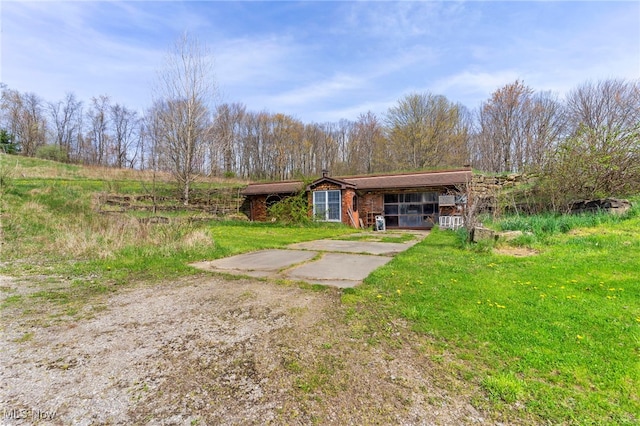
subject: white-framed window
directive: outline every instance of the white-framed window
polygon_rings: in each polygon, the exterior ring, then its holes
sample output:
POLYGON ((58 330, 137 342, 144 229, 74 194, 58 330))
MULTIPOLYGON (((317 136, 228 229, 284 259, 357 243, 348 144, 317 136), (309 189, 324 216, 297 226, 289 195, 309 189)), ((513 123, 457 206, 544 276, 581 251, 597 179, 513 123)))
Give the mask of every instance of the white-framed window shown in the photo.
POLYGON ((326 191, 317 191, 313 192, 313 215, 316 220, 325 221, 341 221, 341 191, 337 190, 328 190, 326 191))

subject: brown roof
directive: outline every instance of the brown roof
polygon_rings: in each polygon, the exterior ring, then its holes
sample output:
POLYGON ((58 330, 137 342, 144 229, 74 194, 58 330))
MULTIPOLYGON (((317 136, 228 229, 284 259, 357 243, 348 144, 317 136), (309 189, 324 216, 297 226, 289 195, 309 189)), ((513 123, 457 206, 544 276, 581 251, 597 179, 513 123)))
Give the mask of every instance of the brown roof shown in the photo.
POLYGON ((345 177, 343 180, 354 184, 358 190, 393 189, 444 186, 463 184, 470 181, 472 177, 472 170, 464 169, 466 170, 460 170, 432 172, 420 172, 401 174, 372 176, 352 177, 345 177))
MULTIPOLYGON (((446 186, 463 184, 470 181, 472 177, 472 171, 468 169, 458 170, 420 172, 367 176, 357 176, 334 178, 328 178, 334 181, 342 181, 354 185, 356 189, 361 190, 395 189, 429 187, 446 186)), ((299 191, 303 188, 303 181, 284 181, 280 182, 251 184, 241 192, 244 195, 262 195, 284 193, 295 193, 299 191)), ((317 182, 324 178, 320 178, 317 182)))
POLYGON ((300 191, 303 187, 303 181, 280 181, 282 182, 262 183, 249 184, 242 192, 243 195, 267 195, 271 194, 296 193, 300 191))

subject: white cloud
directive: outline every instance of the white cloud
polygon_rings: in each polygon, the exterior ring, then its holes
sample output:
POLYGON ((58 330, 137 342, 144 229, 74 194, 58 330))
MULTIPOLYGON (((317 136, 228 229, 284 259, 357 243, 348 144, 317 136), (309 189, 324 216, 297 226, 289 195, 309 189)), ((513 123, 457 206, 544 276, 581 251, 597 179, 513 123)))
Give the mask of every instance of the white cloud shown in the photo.
POLYGON ((161 49, 138 42, 126 35, 100 28, 99 20, 118 22, 125 10, 127 19, 134 16, 132 9, 116 7, 124 5, 95 2, 26 2, 3 4, 3 23, 2 80, 12 88, 36 93, 48 101, 55 101, 63 98, 66 93, 73 92, 81 99, 88 101, 90 97, 106 93, 116 102, 124 103, 133 108, 140 109, 148 105, 151 82, 164 54, 161 49))
POLYGON ((216 73, 221 82, 229 85, 248 84, 252 86, 262 84, 266 84, 285 79, 290 72, 286 67, 290 57, 296 54, 297 47, 290 44, 290 40, 274 38, 248 38, 232 39, 216 44, 212 48, 214 57, 216 73))
POLYGON ((428 36, 434 36, 441 37, 450 32, 456 31, 456 27, 471 18, 468 14, 463 2, 452 2, 419 1, 401 2, 357 2, 349 3, 349 9, 345 16, 345 22, 348 31, 357 31, 373 37, 391 40, 404 39, 428 36))
POLYGON ((272 98, 275 103, 281 105, 308 105, 321 100, 333 97, 344 96, 346 93, 362 87, 363 83, 361 79, 350 75, 338 74, 325 81, 312 82, 311 84, 282 93, 272 98))
POLYGON ((0 79, 12 88, 35 93, 50 101, 61 99, 66 92, 74 92, 82 100, 104 93, 134 109, 149 106, 152 83, 170 44, 185 30, 210 47, 214 57, 214 75, 226 101, 246 103, 247 107, 304 116, 311 121, 356 117, 370 110, 379 114, 409 92, 431 91, 473 108, 500 87, 519 79, 536 90, 552 90, 561 94, 590 79, 640 77, 640 7, 638 3, 504 2, 326 2, 306 3, 135 1, 113 2, 91 1, 3 1, 2 6, 2 59, 0 79))

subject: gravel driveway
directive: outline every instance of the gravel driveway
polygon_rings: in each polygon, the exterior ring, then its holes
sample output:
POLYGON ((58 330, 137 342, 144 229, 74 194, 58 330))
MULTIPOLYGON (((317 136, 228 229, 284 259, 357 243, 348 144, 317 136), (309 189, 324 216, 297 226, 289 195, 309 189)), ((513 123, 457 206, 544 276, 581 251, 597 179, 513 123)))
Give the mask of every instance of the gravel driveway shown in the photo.
MULTIPOLYGON (((0 424, 53 424, 76 425, 105 424, 193 425, 246 424, 466 424, 482 422, 484 417, 469 404, 470 390, 464 383, 436 368, 403 324, 388 323, 389 339, 375 339, 356 315, 347 320, 346 309, 340 302, 341 290, 316 291, 256 280, 229 280, 204 274, 179 281, 122 290, 87 307, 82 320, 63 316, 52 322, 42 320, 42 313, 17 312, 11 308, 2 309, 2 335, 0 343, 0 424)), ((4 278, 2 287, 18 289, 26 284, 4 278)))

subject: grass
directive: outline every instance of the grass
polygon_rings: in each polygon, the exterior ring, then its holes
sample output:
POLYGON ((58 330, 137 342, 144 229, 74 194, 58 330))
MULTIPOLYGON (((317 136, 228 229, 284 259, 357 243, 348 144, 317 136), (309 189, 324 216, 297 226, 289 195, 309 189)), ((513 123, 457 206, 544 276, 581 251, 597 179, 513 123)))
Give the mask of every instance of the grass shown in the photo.
MULTIPOLYGON (((166 214, 167 222, 155 223, 143 220, 151 213, 99 214, 96 207, 97 194, 105 190, 119 190, 123 194, 136 193, 147 178, 144 172, 134 177, 133 172, 104 170, 105 176, 101 179, 95 170, 42 160, 1 155, 0 162, 5 171, 8 163, 14 171, 8 179, 3 180, 0 208, 3 245, 0 273, 19 277, 40 275, 59 278, 41 282, 42 287, 29 297, 7 299, 3 305, 12 307, 45 302, 50 305, 64 305, 68 312, 81 311, 82 305, 93 296, 116 291, 118 287, 136 282, 172 278, 201 273, 188 265, 192 262, 214 259, 253 250, 282 247, 291 243, 330 237, 353 232, 344 226, 322 225, 299 227, 274 224, 221 221, 199 214, 197 222, 180 212, 166 214)), ((208 184, 220 188, 224 182, 201 182, 196 191, 206 192, 208 184)), ((232 179, 227 187, 236 187, 239 183, 232 179)))
POLYGON ((623 214, 617 215, 601 211, 593 213, 569 215, 562 215, 555 213, 550 213, 534 215, 510 215, 502 218, 494 223, 490 217, 485 218, 484 222, 497 228, 501 231, 512 231, 517 230, 532 234, 538 239, 544 239, 550 236, 561 233, 566 233, 574 229, 598 226, 599 225, 610 225, 619 223, 640 214, 640 210, 636 207, 623 214))
POLYGON ((383 311, 387 316, 405 318, 424 337, 434 353, 454 354, 456 365, 462 365, 462 374, 482 389, 485 397, 475 400, 477 406, 495 411, 502 420, 529 419, 529 423, 575 424, 637 424, 640 418, 640 255, 640 218, 635 212, 626 218, 588 228, 576 228, 567 234, 545 232, 544 246, 539 245, 540 255, 521 258, 461 248, 458 237, 452 232, 436 230, 425 240, 376 271, 365 281, 365 285, 344 293, 344 303, 365 306, 378 318, 383 311))
MULTIPOLYGON (((519 218, 492 224, 495 228, 526 230, 534 236, 520 243, 535 245, 538 255, 521 258, 494 253, 489 245, 482 250, 461 246, 459 236, 452 232, 435 230, 427 238, 370 275, 362 286, 342 292, 352 339, 365 339, 371 346, 388 337, 394 345, 402 344, 389 325, 397 317, 409 322, 421 337, 425 353, 444 373, 461 377, 479 392, 472 402, 499 420, 508 423, 551 424, 638 424, 640 417, 640 218, 636 209, 621 219, 604 216, 519 218)), ((355 231, 339 226, 318 225, 301 227, 264 223, 205 221, 192 222, 176 215, 167 223, 152 224, 138 219, 139 214, 101 215, 95 212, 94 195, 105 190, 136 193, 146 178, 128 171, 122 177, 114 172, 1 155, 2 183, 0 202, 2 248, 0 274, 29 277, 31 290, 11 295, 12 289, 2 288, 7 294, 0 308, 42 315, 75 317, 100 310, 100 304, 92 306, 94 299, 140 281, 151 282, 202 273, 188 266, 191 262, 214 259, 253 250, 281 247, 291 243, 349 234, 355 231)), ((298 375, 297 388, 306 393, 329 386, 341 370, 340 360, 321 356, 316 364, 303 366, 292 361, 286 368, 298 375)), ((388 236, 386 241, 401 242, 405 237, 388 236)), ((28 333, 17 340, 25 342, 32 338, 28 333)))

